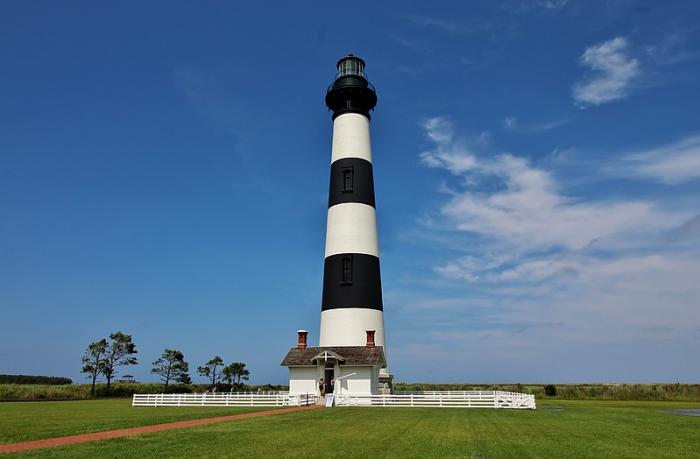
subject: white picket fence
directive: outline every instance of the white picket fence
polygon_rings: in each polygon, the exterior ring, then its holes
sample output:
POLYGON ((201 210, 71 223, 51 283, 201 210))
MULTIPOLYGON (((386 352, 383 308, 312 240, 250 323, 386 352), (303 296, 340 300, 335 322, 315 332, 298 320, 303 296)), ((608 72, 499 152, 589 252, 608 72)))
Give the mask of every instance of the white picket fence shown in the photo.
MULTIPOLYGON (((482 408, 536 409, 535 395, 500 391, 428 391, 387 395, 335 394, 335 406, 400 407, 482 408)), ((283 392, 273 393, 244 393, 196 394, 133 394, 132 407, 199 406, 205 407, 220 406, 231 406, 276 407, 316 405, 320 398, 314 394, 291 395, 283 392)))
POLYGON ((192 394, 133 394, 132 407, 154 407, 177 406, 200 406, 205 407, 220 406, 224 407, 247 406, 275 407, 315 405, 318 401, 318 396, 314 394, 289 395, 288 393, 260 393, 253 392, 249 393, 192 394))
POLYGON ((381 395, 336 395, 335 406, 360 406, 383 407, 413 407, 496 408, 523 409, 535 409, 536 407, 534 395, 500 391, 432 391, 407 394, 381 395))

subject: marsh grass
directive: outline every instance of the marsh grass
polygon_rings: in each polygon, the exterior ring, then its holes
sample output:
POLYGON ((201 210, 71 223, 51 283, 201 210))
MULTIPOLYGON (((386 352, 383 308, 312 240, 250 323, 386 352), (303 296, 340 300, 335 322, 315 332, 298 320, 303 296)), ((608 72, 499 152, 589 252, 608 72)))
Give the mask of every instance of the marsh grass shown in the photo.
POLYGON ((395 383, 395 390, 400 391, 466 390, 499 390, 530 393, 539 399, 585 400, 656 401, 700 401, 700 384, 555 384, 556 390, 556 395, 551 397, 546 395, 544 389, 546 385, 518 384, 473 385, 465 384, 440 384, 418 383, 406 384, 408 383, 395 383))
MULTIPOLYGON (((84 400, 92 398, 91 393, 91 388, 90 384, 67 385, 20 384, 0 384, 0 401, 29 401, 52 400, 84 400)), ((136 393, 203 393, 210 389, 210 385, 202 384, 183 385, 179 384, 171 384, 166 388, 161 384, 137 383, 113 383, 109 389, 103 384, 97 384, 95 398, 106 398, 129 397, 136 393)), ((284 386, 261 385, 263 386, 241 385, 240 390, 253 391, 260 389, 264 391, 279 390, 284 386)), ((230 390, 230 386, 221 385, 217 391, 222 392, 230 390)))

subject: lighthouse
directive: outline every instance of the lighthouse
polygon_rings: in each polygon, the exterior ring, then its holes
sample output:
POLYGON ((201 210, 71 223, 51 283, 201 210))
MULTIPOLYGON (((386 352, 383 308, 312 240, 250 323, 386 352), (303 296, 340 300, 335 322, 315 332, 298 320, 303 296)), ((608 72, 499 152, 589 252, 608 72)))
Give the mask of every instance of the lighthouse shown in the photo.
POLYGON ((290 350, 282 362, 290 371, 290 394, 374 394, 390 392, 392 376, 387 371, 379 252, 370 132, 371 113, 377 104, 376 90, 366 77, 364 60, 350 53, 338 61, 336 77, 326 91, 325 104, 332 113, 333 126, 328 203, 319 343, 317 347, 307 346, 308 330, 298 330, 298 344, 290 350))
POLYGON ((353 346, 365 344, 367 330, 375 330, 375 342, 377 346, 385 346, 379 251, 376 221, 376 213, 370 133, 370 114, 377 102, 376 92, 364 73, 365 63, 358 57, 351 54, 337 61, 337 75, 327 92, 324 102, 332 113, 333 127, 330 172, 330 178, 319 346, 353 346))

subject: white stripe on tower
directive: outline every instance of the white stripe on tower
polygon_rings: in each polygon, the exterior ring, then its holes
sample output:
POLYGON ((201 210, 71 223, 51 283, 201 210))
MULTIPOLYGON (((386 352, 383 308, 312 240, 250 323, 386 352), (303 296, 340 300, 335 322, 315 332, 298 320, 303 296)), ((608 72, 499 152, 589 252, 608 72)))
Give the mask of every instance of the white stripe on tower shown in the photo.
POLYGON ((369 119, 364 115, 356 113, 346 113, 334 119, 333 126, 332 157, 331 164, 339 159, 348 158, 360 158, 372 162, 372 156, 370 138, 369 119))
POLYGON ((322 311, 321 320, 321 332, 319 342, 319 346, 364 346, 366 343, 366 330, 376 330, 375 339, 376 346, 385 346, 383 312, 379 310, 363 308, 339 308, 322 311))
POLYGON ((341 203, 333 206, 328 209, 325 257, 345 253, 361 253, 379 257, 379 253, 376 226, 376 212, 374 207, 361 203, 341 203))
POLYGON ((326 95, 326 104, 333 112, 333 136, 324 274, 324 285, 319 346, 364 346, 366 342, 366 330, 376 330, 375 343, 379 346, 385 346, 383 313, 372 165, 372 154, 370 140, 370 112, 376 104, 376 93, 364 75, 364 61, 351 55, 338 61, 338 76, 326 95))

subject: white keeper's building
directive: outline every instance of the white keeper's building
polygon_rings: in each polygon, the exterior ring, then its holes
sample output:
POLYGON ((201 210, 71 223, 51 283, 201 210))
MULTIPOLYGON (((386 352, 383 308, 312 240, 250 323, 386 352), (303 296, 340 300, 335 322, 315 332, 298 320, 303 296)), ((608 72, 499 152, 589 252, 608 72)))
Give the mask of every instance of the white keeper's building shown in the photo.
POLYGON ((290 380, 289 391, 290 395, 305 394, 320 394, 319 382, 323 380, 326 384, 334 381, 333 393, 338 395, 353 394, 369 395, 382 393, 387 389, 380 387, 380 372, 386 365, 383 348, 375 345, 373 341, 364 346, 306 347, 307 334, 306 330, 299 330, 299 346, 291 349, 281 364, 289 368, 290 380))

